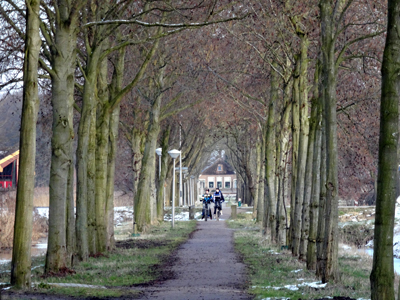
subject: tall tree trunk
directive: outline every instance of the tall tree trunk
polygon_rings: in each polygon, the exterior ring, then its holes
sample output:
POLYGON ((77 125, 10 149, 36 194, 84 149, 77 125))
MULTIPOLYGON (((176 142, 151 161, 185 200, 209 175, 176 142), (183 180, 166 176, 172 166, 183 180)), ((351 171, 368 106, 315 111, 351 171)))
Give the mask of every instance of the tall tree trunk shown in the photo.
MULTIPOLYGON (((96 186, 95 182, 96 168, 96 106, 94 106, 90 114, 90 122, 88 146, 87 159, 87 206, 88 248, 89 254, 93 255, 98 253, 97 246, 97 238, 96 215, 95 203, 96 201, 96 186)), ((77 201, 77 207, 78 205, 78 199, 77 201)))
POLYGON ((39 32, 40 21, 39 17, 40 1, 36 0, 26 0, 26 25, 25 48, 25 54, 23 70, 23 105, 20 135, 20 153, 19 176, 17 191, 15 218, 12 262, 11 269, 11 284, 18 288, 29 289, 31 286, 31 252, 32 220, 35 168, 36 146, 36 125, 39 106, 38 87, 38 62, 41 44, 39 32))
POLYGON ((299 170, 301 167, 299 163, 299 154, 300 138, 300 103, 301 99, 300 90, 300 79, 301 59, 299 55, 296 58, 296 64, 294 77, 292 111, 292 174, 291 197, 291 218, 290 225, 291 249, 294 256, 298 255, 300 239, 301 223, 301 209, 302 205, 298 202, 300 201, 297 192, 301 178, 299 178, 299 170))
POLYGON ((336 91, 337 73, 335 55, 335 45, 333 27, 331 16, 331 1, 327 0, 320 1, 321 19, 321 29, 322 72, 322 82, 324 90, 325 107, 326 147, 326 165, 327 175, 325 184, 326 188, 325 219, 325 231, 323 247, 322 268, 321 278, 323 283, 337 279, 338 273, 338 184, 337 161, 337 130, 336 91))
POLYGON ((117 150, 118 131, 119 125, 120 107, 113 110, 110 121, 110 129, 109 133, 110 135, 108 157, 107 183, 106 192, 106 204, 107 226, 107 250, 110 251, 115 248, 114 229, 114 192, 115 170, 115 162, 117 150))
POLYGON ((317 236, 316 244, 317 252, 317 261, 316 276, 322 277, 323 270, 324 266, 323 264, 324 260, 323 246, 325 231, 325 220, 326 214, 325 210, 326 206, 326 188, 325 184, 326 180, 326 140, 324 110, 324 100, 321 96, 322 114, 322 121, 320 130, 321 138, 321 148, 320 181, 320 191, 318 219, 317 236))
POLYGON ((101 253, 107 251, 107 227, 108 220, 106 212, 107 192, 108 152, 109 148, 110 126, 111 111, 109 105, 109 92, 107 79, 108 67, 108 62, 105 58, 100 64, 100 70, 97 81, 98 93, 97 92, 98 103, 97 107, 96 130, 96 200, 95 204, 96 210, 96 219, 97 239, 96 244, 99 252, 101 253))
POLYGON ((374 245, 373 268, 370 276, 371 286, 371 300, 385 299, 390 300, 395 299, 394 292, 393 240, 394 217, 396 198, 397 197, 396 190, 398 178, 398 153, 399 119, 399 101, 400 79, 398 71, 400 64, 400 41, 398 30, 400 23, 400 0, 389 0, 388 5, 388 21, 387 34, 382 66, 382 78, 381 99, 378 175, 376 214, 374 234, 374 245))
MULTIPOLYGON (((296 212, 302 211, 300 215, 295 216, 296 220, 295 221, 299 234, 299 245, 298 254, 300 259, 304 259, 306 254, 306 245, 308 237, 309 205, 309 198, 305 203, 305 189, 306 171, 308 156, 309 123, 308 87, 308 49, 309 43, 307 35, 300 31, 297 32, 301 40, 300 45, 301 50, 300 57, 299 98, 300 126, 298 163, 297 174, 296 194, 296 212), (302 235, 303 237, 303 247, 301 248, 302 235), (300 208, 297 209, 297 204, 300 208), (307 223, 303 223, 304 220, 307 223)), ((312 156, 311 155, 310 161, 311 163, 312 156)))
POLYGON ((293 82, 292 111, 292 164, 291 181, 291 185, 290 220, 290 247, 292 251, 293 255, 297 255, 298 250, 298 242, 299 234, 296 233, 297 229, 296 225, 296 215, 300 214, 296 212, 296 196, 297 174, 298 154, 299 140, 300 120, 299 113, 300 115, 299 108, 300 94, 299 90, 300 64, 300 58, 296 56, 296 63, 293 82))
POLYGON ((164 199, 166 195, 164 193, 164 185, 165 185, 168 168, 168 158, 169 156, 168 152, 169 140, 171 129, 169 125, 164 131, 162 136, 161 143, 162 152, 161 163, 161 172, 159 180, 157 195, 157 215, 159 222, 163 221, 164 217, 164 199))
MULTIPOLYGON (((311 120, 312 124, 310 134, 310 138, 314 139, 314 146, 311 174, 312 172, 311 187, 310 210, 309 233, 307 249, 307 269, 312 270, 316 270, 317 257, 316 252, 317 231, 318 225, 318 214, 320 193, 321 175, 321 134, 322 112, 319 95, 319 90, 317 87, 312 103, 312 116, 311 120)), ((320 69, 318 64, 315 76, 315 84, 319 84, 319 75, 320 69)))
MULTIPOLYGON (((120 105, 113 109, 111 114, 109 134, 108 166, 107 175, 106 200, 107 229, 107 248, 109 251, 115 248, 114 227, 114 192, 115 170, 115 162, 117 150, 117 146, 120 112, 120 105)), ((118 56, 115 64, 114 65, 114 70, 109 92, 111 101, 121 90, 123 83, 125 60, 125 47, 118 52, 118 56)))
POLYGON ((67 265, 66 258, 66 209, 68 181, 72 154, 71 155, 72 148, 71 144, 74 137, 73 122, 72 118, 74 101, 73 97, 75 80, 74 76, 76 59, 76 36, 77 32, 76 23, 76 15, 72 16, 70 11, 71 7, 68 1, 60 0, 57 5, 66 9, 60 9, 59 19, 56 23, 56 32, 55 34, 56 52, 53 56, 52 64, 54 73, 51 74, 52 86, 53 121, 52 132, 52 153, 50 175, 50 192, 49 225, 48 244, 45 268, 45 273, 56 272, 67 265))
POLYGON ((257 216, 257 222, 261 224, 264 224, 265 207, 264 205, 265 201, 264 202, 265 194, 265 182, 266 176, 265 167, 266 163, 265 159, 266 155, 266 143, 265 139, 266 133, 266 127, 267 127, 264 123, 262 133, 262 146, 260 156, 261 154, 261 161, 260 163, 261 165, 259 177, 259 190, 258 195, 257 216))
MULTIPOLYGON (((73 259, 75 254, 76 248, 75 220, 75 209, 74 192, 74 188, 75 172, 74 163, 71 163, 69 171, 69 174, 67 190, 67 199, 66 220, 67 224, 66 231, 67 258, 67 266, 72 268, 73 263, 73 259)), ((71 155, 73 155, 73 149, 71 149, 71 155)), ((71 157, 71 161, 74 161, 73 157, 71 157)))
MULTIPOLYGON (((135 215, 135 221, 137 224, 139 231, 145 231, 148 225, 149 225, 153 222, 151 213, 152 205, 151 198, 156 196, 151 194, 155 192, 155 154, 157 140, 160 130, 160 116, 162 93, 155 98, 151 110, 148 131, 143 159, 139 184, 135 200, 135 207, 134 211, 135 215)), ((160 70, 159 79, 160 85, 162 90, 163 83, 162 83, 165 70, 165 66, 160 70)))
POLYGON ((287 214, 285 208, 285 184, 288 180, 286 178, 287 170, 290 133, 290 117, 292 114, 292 106, 290 102, 291 96, 291 92, 293 85, 293 80, 289 79, 285 84, 284 90, 283 111, 281 120, 279 144, 280 142, 280 149, 278 163, 279 168, 278 171, 278 189, 277 196, 278 202, 276 207, 278 216, 276 223, 274 226, 275 230, 276 240, 278 244, 289 244, 290 239, 286 240, 288 233, 290 234, 289 228, 287 228, 287 214))
POLYGON ((262 152, 262 141, 259 137, 256 144, 256 160, 255 181, 254 194, 253 211, 252 215, 253 219, 257 219, 258 199, 260 190, 260 183, 261 179, 260 175, 261 169, 262 160, 261 156, 262 152))

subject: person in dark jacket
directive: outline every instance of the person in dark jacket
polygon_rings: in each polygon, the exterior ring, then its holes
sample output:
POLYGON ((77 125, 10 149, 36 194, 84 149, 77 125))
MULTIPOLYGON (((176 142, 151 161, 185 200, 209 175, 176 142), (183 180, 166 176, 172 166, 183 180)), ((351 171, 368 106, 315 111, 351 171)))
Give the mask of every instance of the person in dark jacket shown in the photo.
POLYGON ((215 205, 214 206, 214 217, 216 214, 217 207, 220 212, 220 215, 222 215, 222 202, 224 202, 224 197, 222 193, 219 189, 218 187, 217 187, 215 192, 213 196, 215 205))
MULTIPOLYGON (((209 206, 212 201, 213 203, 213 196, 209 193, 209 189, 208 188, 205 192, 205 193, 202 197, 203 205, 202 216, 202 220, 205 216, 205 207, 204 205, 206 202, 209 206)), ((210 219, 212 219, 211 210, 210 208, 210 219)))

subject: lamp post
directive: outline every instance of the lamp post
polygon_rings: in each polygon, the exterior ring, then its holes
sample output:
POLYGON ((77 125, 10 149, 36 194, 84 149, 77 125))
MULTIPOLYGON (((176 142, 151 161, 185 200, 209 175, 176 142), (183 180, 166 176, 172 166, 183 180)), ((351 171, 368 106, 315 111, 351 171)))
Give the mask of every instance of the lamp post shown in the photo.
MULTIPOLYGON (((158 154, 159 160, 159 180, 160 182, 161 174, 161 160, 162 152, 162 148, 157 148, 156 151, 157 156, 158 154)), ((165 188, 163 185, 162 189, 163 187, 163 198, 164 208, 165 206, 165 188)), ((159 190, 161 187, 162 186, 159 186, 159 190)), ((160 202, 160 199, 159 200, 160 202)))
POLYGON ((157 156, 158 154, 159 160, 159 179, 161 176, 161 162, 162 148, 157 148, 156 151, 157 156))
POLYGON ((178 150, 175 149, 173 150, 168 151, 169 154, 173 160, 173 185, 172 202, 172 228, 174 228, 175 206, 175 159, 179 156, 181 152, 178 150))

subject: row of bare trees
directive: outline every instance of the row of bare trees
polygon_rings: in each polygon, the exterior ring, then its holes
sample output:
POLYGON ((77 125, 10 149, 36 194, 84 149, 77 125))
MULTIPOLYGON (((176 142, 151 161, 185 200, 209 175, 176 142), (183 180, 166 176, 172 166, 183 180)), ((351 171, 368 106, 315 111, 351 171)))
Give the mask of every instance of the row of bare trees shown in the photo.
MULTIPOLYGON (((226 66, 214 65, 209 67, 210 72, 226 87, 225 97, 234 103, 230 115, 235 116, 234 110, 241 109, 247 112, 239 118, 227 120, 221 127, 226 136, 226 146, 230 161, 237 171, 240 180, 248 189, 244 200, 254 205, 254 215, 263 226, 263 231, 271 241, 281 246, 288 245, 294 255, 307 262, 307 267, 312 270, 325 282, 338 279, 338 199, 346 184, 339 176, 357 172, 359 179, 376 173, 377 149, 367 144, 374 141, 377 146, 377 135, 366 135, 368 125, 370 133, 377 122, 377 109, 380 81, 374 81, 379 72, 383 51, 386 7, 384 2, 354 1, 321 0, 301 2, 287 1, 254 2, 249 6, 252 10, 252 18, 231 26, 224 26, 224 33, 232 38, 224 47, 240 49, 243 53, 235 52, 239 72, 228 74, 226 66), (353 145, 353 141, 340 148, 338 138, 353 139, 352 135, 361 137, 367 145, 354 160, 358 163, 346 162, 348 150, 360 150, 360 145, 353 145), (356 114, 365 111, 367 106, 376 108, 360 119, 356 114), (269 86, 263 90, 258 87, 260 80, 269 86), (369 115, 371 123, 360 126, 369 115), (286 201, 290 202, 290 212, 286 205, 286 201)), ((378 168, 377 222, 375 241, 374 270, 371 275, 372 299, 394 299, 393 286, 393 219, 398 160, 396 152, 398 124, 393 122, 397 117, 398 96, 393 75, 386 90, 383 76, 382 87, 380 149, 380 165, 384 156, 387 165, 378 168), (385 97, 397 98, 387 109, 383 107, 385 97), (386 116, 393 123, 384 134, 386 116), (382 185, 386 179, 390 181, 386 187, 382 185), (386 134, 390 141, 382 141, 386 134), (388 288, 382 283, 389 280, 388 288)), ((396 13, 397 5, 389 2, 389 13, 396 13)), ((388 64, 395 66, 397 61, 391 55, 388 64)), ((375 180, 372 176, 368 184, 373 187, 375 180)), ((383 71, 391 72, 384 62, 383 71)), ((392 51, 396 48, 396 39, 392 46, 392 51)))
MULTIPOLYGON (((61 268, 72 267, 72 261, 86 261, 90 255, 112 250, 114 246, 113 213, 115 163, 121 111, 120 104, 123 99, 131 97, 130 112, 134 114, 134 121, 143 127, 130 128, 132 149, 137 149, 141 157, 137 185, 135 189, 135 221, 142 232, 150 225, 163 219, 163 188, 156 189, 155 166, 155 150, 159 141, 164 151, 161 175, 157 183, 159 187, 164 185, 168 172, 172 169, 167 152, 170 147, 177 145, 178 127, 173 124, 185 125, 180 144, 186 164, 195 166, 201 157, 200 153, 205 145, 201 140, 205 132, 189 123, 202 122, 201 115, 195 115, 188 120, 183 119, 176 123, 175 116, 180 112, 201 102, 201 93, 183 100, 183 96, 196 92, 194 87, 190 88, 177 84, 187 70, 178 67, 179 52, 175 52, 178 42, 184 40, 180 32, 243 17, 230 12, 230 1, 156 1, 126 1, 115 3, 111 1, 27 1, 23 3, 7 0, 0 5, 1 20, 14 36, 26 41, 23 53, 11 43, 9 51, 23 58, 23 77, 24 99, 20 140, 21 162, 16 214, 11 281, 17 287, 30 288, 30 249, 36 144, 36 123, 39 104, 39 89, 50 85, 53 118, 51 148, 49 226, 48 246, 45 268, 45 273, 57 273, 61 268), (74 196, 75 177, 74 172, 76 166, 76 200, 74 196), (78 125, 74 129, 74 116, 78 116, 78 125), (76 202, 76 218, 73 210, 76 202)), ((194 75, 192 80, 198 80, 199 75, 194 75)))
MULTIPOLYGON (((226 1, 125 1, 121 3, 88 1, 26 2, 26 11, 12 0, 4 0, 0 6, 2 19, 13 35, 25 40, 24 73, 24 110, 21 129, 21 169, 17 200, 12 279, 15 285, 27 288, 30 284, 30 220, 27 216, 32 209, 32 198, 34 166, 31 159, 35 152, 34 136, 38 103, 38 88, 50 81, 53 112, 52 159, 50 174, 50 199, 49 244, 45 272, 55 272, 72 264, 72 258, 85 261, 89 255, 110 250, 114 247, 113 232, 113 194, 118 132, 122 133, 129 149, 129 170, 134 198, 135 221, 140 232, 163 219, 163 186, 171 186, 172 164, 167 155, 168 149, 177 148, 182 151, 183 163, 190 171, 190 175, 198 175, 217 141, 223 142, 227 157, 237 173, 244 201, 254 205, 254 216, 262 226, 264 235, 279 246, 286 246, 325 282, 338 279, 338 198, 347 187, 358 189, 344 179, 352 176, 364 184, 365 189, 374 184, 377 132, 367 127, 378 123, 377 112, 381 63, 387 9, 382 0, 371 3, 367 0, 253 1, 236 2, 226 1), (160 146, 163 151, 161 170, 158 178, 155 150, 160 146), (76 164, 76 218, 74 218, 74 168, 76 164), (250 17, 236 22, 221 22, 240 18, 245 15, 250 17), (79 120, 77 131, 73 124, 74 114, 79 120), (360 146, 360 141, 366 141, 367 147, 360 146)), ((382 89, 380 165, 387 158, 387 165, 378 168, 377 215, 375 241, 374 270, 371 276, 373 299, 392 299, 393 267, 390 253, 393 239, 394 169, 397 165, 397 110, 397 85, 382 89), (388 117, 393 124, 388 135, 383 115, 388 117), (384 107, 385 92, 390 97, 389 108, 384 107), (383 136, 391 137, 390 146, 384 145, 383 136), (390 147, 392 154, 381 154, 390 147)), ((393 36, 393 53, 384 53, 383 82, 395 83, 394 76, 384 74, 395 69, 396 40, 393 36)), ((389 16, 397 10, 397 1, 389 1, 389 16)), ((9 52, 21 56, 14 43, 9 43, 9 52)), ((389 29, 397 20, 394 16, 389 22, 389 29)))

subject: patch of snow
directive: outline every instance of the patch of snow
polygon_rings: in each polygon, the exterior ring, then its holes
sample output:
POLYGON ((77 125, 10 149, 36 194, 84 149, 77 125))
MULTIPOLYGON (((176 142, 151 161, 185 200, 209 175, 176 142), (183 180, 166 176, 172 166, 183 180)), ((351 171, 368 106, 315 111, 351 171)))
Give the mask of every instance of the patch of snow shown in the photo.
POLYGON ((312 282, 308 283, 305 282, 298 285, 299 286, 308 286, 312 288, 318 289, 325 288, 327 284, 328 283, 323 283, 320 281, 316 282, 312 282))
POLYGON ((1 290, 7 290, 11 289, 11 285, 10 287, 4 288, 1 290))
POLYGON ((273 297, 275 298, 267 297, 269 298, 264 298, 260 300, 290 300, 290 298, 277 298, 273 297))
POLYGON ((250 212, 246 212, 246 214, 252 214, 254 212, 248 211, 250 212))
POLYGON ((291 271, 293 273, 297 273, 303 271, 303 269, 300 269, 291 271))
POLYGON ((286 285, 283 287, 292 291, 296 291, 300 289, 295 285, 286 285))
POLYGON ((38 243, 40 244, 36 244, 32 246, 32 247, 40 249, 47 249, 47 243, 38 243))
POLYGON ((30 269, 33 270, 34 270, 38 268, 46 266, 43 264, 36 266, 30 269))
POLYGON ((352 248, 350 246, 346 245, 343 244, 342 247, 342 249, 346 250, 350 250, 352 248))
POLYGON ((304 281, 306 279, 302 278, 300 278, 296 280, 300 281, 304 281))

